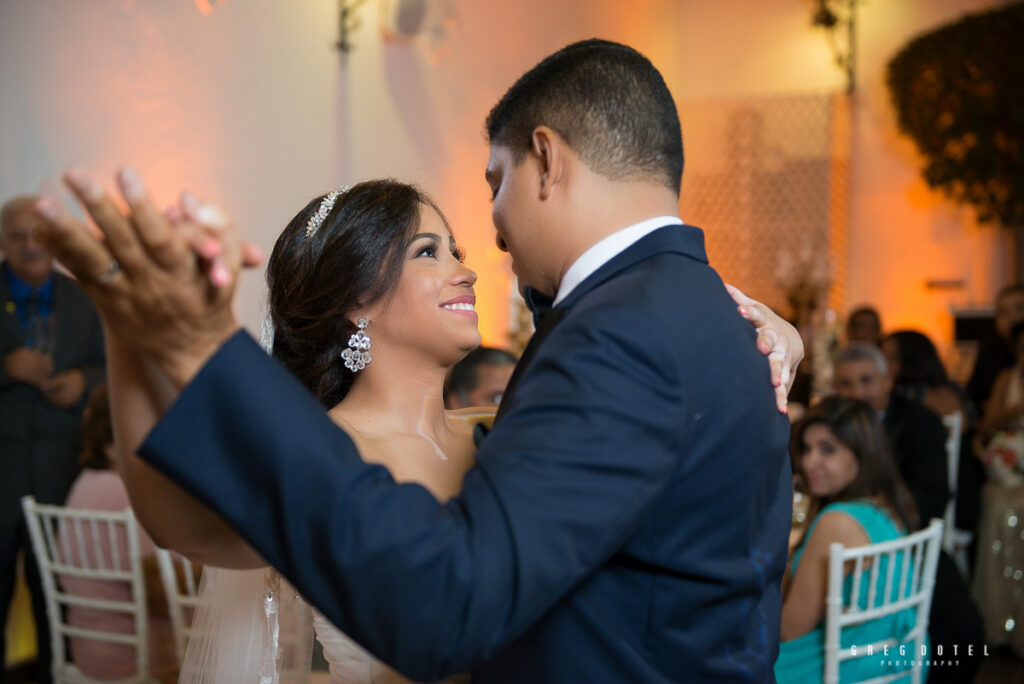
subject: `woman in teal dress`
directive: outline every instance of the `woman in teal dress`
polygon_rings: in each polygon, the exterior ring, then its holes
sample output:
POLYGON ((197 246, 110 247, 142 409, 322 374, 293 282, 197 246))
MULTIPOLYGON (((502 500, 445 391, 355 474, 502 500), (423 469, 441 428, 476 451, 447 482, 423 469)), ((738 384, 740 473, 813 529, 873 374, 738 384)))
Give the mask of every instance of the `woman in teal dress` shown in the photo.
MULTIPOLYGON (((791 452, 799 480, 812 498, 810 524, 793 554, 784 580, 780 654, 774 670, 779 684, 822 682, 824 659, 824 624, 829 546, 837 542, 852 548, 899 538, 916 528, 917 516, 911 495, 903 484, 888 448, 884 429, 873 408, 863 401, 832 397, 820 402, 794 427, 791 452)), ((916 612, 912 608, 897 614, 842 630, 841 646, 872 643, 904 635, 915 624, 916 612)), ((882 656, 853 659, 840 664, 840 681, 858 681, 892 672, 882 656)), ((879 572, 879 591, 883 592, 886 573, 885 558, 879 572)), ((869 582, 862 582, 860 606, 866 606, 869 582)), ((849 575, 844 584, 845 598, 848 602, 852 589, 849 575)), ((894 576, 899 576, 902 558, 897 557, 894 576)), ((912 657, 909 645, 905 660, 912 657)))

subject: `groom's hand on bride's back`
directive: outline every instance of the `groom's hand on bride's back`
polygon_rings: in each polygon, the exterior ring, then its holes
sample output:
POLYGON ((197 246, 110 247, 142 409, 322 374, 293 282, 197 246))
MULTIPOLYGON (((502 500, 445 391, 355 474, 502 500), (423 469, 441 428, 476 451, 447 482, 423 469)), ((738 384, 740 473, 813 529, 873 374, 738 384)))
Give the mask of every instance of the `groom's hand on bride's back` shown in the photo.
POLYGON ((64 179, 97 226, 101 235, 60 209, 52 200, 41 200, 36 205, 42 224, 35 230, 39 239, 76 277, 103 317, 106 331, 117 336, 131 348, 152 358, 179 388, 188 382, 222 343, 239 328, 230 308, 239 269, 254 256, 239 241, 225 214, 202 206, 191 198, 183 198, 181 207, 165 214, 156 209, 138 175, 128 168, 118 173, 118 185, 130 212, 125 216, 97 182, 81 171, 68 172, 64 179))

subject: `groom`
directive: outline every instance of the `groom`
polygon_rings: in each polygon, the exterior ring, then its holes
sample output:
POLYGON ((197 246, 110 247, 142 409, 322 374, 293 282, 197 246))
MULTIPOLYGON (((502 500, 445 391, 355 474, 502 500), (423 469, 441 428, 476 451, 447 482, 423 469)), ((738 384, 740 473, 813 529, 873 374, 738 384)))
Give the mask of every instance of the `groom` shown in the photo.
MULTIPOLYGON (((396 485, 384 468, 364 464, 352 442, 288 373, 266 355, 230 316, 230 296, 203 290, 194 262, 131 176, 121 179, 133 223, 120 219, 111 200, 96 192, 78 192, 107 238, 103 246, 44 203, 39 210, 48 219, 39 236, 81 277, 113 331, 158 362, 183 392, 142 446, 143 457, 217 511, 339 628, 414 680, 433 680, 471 667, 473 682, 682 682, 773 681, 791 504, 787 419, 775 411, 768 369, 705 253, 702 232, 676 217, 684 155, 675 105, 659 73, 647 59, 627 46, 594 40, 571 45, 545 59, 517 81, 490 113, 486 124, 491 150, 486 176, 494 195, 493 217, 499 246, 511 253, 519 279, 531 288, 531 299, 552 304, 515 372, 493 430, 482 444, 459 497, 442 506, 418 484, 396 485)), ((239 245, 225 234, 231 255, 239 245)))

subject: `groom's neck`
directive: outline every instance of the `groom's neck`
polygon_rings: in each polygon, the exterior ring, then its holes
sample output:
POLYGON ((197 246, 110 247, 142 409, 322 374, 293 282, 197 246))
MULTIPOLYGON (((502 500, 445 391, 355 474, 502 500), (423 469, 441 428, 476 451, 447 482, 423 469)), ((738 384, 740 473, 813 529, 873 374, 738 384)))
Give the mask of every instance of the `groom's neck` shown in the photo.
POLYGON ((566 205, 563 221, 566 239, 561 242, 563 253, 558 260, 560 270, 554 280, 556 292, 566 272, 581 255, 600 241, 627 227, 645 220, 661 216, 679 217, 679 195, 666 186, 648 181, 614 180, 592 172, 566 205))

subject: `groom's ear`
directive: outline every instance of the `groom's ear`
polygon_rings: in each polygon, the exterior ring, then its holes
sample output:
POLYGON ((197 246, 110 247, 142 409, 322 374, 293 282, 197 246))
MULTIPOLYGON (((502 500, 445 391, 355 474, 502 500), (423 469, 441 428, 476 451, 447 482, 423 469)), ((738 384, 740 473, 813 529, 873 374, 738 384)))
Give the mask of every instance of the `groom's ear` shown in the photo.
POLYGON ((533 131, 531 143, 531 152, 536 158, 539 168, 539 198, 543 200, 549 199, 556 188, 564 179, 567 147, 565 140, 558 133, 546 126, 539 126, 533 131))

